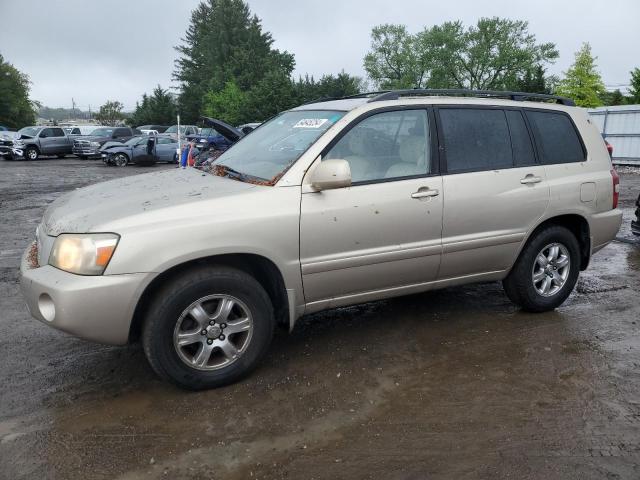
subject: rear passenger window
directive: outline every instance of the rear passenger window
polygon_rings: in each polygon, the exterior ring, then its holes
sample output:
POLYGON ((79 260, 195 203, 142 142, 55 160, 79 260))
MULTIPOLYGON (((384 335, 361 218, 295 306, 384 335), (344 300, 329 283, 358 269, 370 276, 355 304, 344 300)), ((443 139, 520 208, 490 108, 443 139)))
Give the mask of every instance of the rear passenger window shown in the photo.
POLYGON ((578 135, 570 119, 566 114, 553 112, 527 111, 526 114, 534 129, 538 144, 542 152, 542 162, 545 164, 558 164, 584 161, 585 155, 578 135))
POLYGON ((512 167, 513 163, 511 144, 506 118, 504 111, 496 109, 486 109, 440 108, 439 113, 441 122, 447 166, 447 170, 450 174, 476 170, 488 170, 512 167))
POLYGON ((525 166, 535 164, 535 157, 533 147, 530 136, 523 117, 520 111, 507 110, 505 112, 508 120, 515 166, 525 166))

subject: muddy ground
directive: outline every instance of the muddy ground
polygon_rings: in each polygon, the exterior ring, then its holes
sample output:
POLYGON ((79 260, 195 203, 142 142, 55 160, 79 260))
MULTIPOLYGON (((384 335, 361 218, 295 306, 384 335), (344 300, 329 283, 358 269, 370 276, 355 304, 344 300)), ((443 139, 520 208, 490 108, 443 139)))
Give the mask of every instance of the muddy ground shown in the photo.
MULTIPOLYGON (((138 346, 118 348, 95 345, 47 328, 29 317, 18 292, 17 270, 21 253, 31 239, 46 205, 65 191, 101 180, 148 171, 140 168, 106 168, 97 162, 68 159, 0 163, 0 478, 121 479, 161 478, 413 479, 432 478, 639 479, 640 475, 640 246, 625 227, 618 240, 596 255, 568 302, 555 312, 538 315, 519 312, 507 299, 498 283, 461 287, 336 310, 303 319, 291 335, 279 333, 263 366, 244 382, 222 389, 199 393, 186 393, 156 379, 138 346)), ((640 190, 640 174, 622 174, 625 224, 631 217, 633 198, 640 190)))

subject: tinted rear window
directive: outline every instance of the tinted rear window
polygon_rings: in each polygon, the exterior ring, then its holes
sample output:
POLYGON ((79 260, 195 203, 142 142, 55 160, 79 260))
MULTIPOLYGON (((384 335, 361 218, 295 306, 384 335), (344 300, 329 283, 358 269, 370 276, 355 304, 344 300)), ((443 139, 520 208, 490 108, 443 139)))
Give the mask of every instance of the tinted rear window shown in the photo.
POLYGON ((487 109, 441 108, 439 111, 442 127, 448 172, 452 173, 476 170, 488 170, 512 167, 513 163, 510 136, 504 111, 496 109, 487 109))
POLYGON ((525 166, 535 164, 535 157, 532 142, 523 117, 520 111, 507 110, 506 113, 509 125, 515 166, 525 166))
POLYGON ((546 164, 555 164, 577 162, 584 161, 585 155, 578 135, 570 119, 566 114, 553 112, 527 111, 526 114, 534 129, 539 147, 542 151, 542 162, 546 164))

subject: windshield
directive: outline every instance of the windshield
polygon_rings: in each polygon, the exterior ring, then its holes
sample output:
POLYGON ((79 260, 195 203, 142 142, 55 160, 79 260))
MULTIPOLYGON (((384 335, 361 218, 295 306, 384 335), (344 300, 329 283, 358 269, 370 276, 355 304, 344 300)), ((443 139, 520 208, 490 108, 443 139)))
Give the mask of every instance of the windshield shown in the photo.
POLYGON ((17 132, 21 135, 32 137, 35 137, 39 131, 41 129, 38 127, 24 127, 17 132))
POLYGON ((228 167, 215 169, 214 173, 230 169, 244 175, 266 181, 272 182, 300 157, 318 138, 346 113, 338 111, 290 111, 281 114, 265 124, 244 138, 223 154, 216 160, 213 166, 228 167))
POLYGON ((113 128, 99 128, 94 130, 93 130, 90 135, 92 136, 105 137, 111 137, 112 134, 114 130, 113 128))
MULTIPOLYGON (((172 125, 174 126, 170 126, 164 133, 178 133, 178 126, 176 125, 172 125)), ((180 133, 183 134, 186 130, 188 127, 189 126, 181 125, 180 128, 180 133)))
POLYGON ((202 136, 216 136, 221 135, 213 128, 207 127, 201 129, 200 134, 202 136))
POLYGON ((135 136, 137 137, 133 137, 125 142, 123 143, 126 145, 133 146, 139 143, 146 143, 149 137, 147 136, 142 137, 140 136, 135 136))

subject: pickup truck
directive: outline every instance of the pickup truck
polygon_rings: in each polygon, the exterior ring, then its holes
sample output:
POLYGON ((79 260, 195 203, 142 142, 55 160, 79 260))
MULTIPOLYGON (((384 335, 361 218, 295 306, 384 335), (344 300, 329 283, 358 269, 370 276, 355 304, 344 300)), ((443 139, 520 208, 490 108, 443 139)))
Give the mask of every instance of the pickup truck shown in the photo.
POLYGON ((21 156, 16 152, 21 152, 24 157, 29 160, 36 160, 42 155, 54 155, 60 158, 72 153, 72 140, 61 127, 41 127, 34 126, 23 128, 17 132, 20 137, 13 142, 12 157, 21 156))
POLYGON ((110 142, 116 142, 123 143, 135 136, 142 134, 137 128, 123 127, 102 127, 95 130, 88 136, 77 137, 73 139, 72 153, 82 159, 93 158, 101 158, 100 150, 105 143, 110 142))

